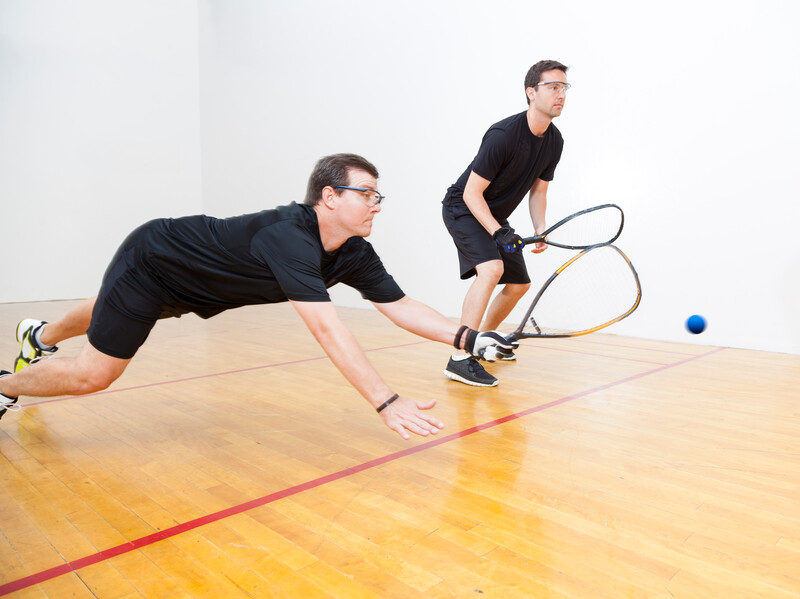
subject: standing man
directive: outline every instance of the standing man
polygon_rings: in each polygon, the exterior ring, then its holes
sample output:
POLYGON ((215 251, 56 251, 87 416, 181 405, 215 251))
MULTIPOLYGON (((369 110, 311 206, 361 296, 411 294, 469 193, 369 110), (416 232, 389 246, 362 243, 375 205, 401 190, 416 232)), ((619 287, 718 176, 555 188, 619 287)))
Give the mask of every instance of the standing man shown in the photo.
MULTIPOLYGON (((544 233, 548 183, 553 179, 563 146, 563 137, 551 121, 562 113, 569 85, 566 75, 568 67, 556 61, 544 60, 532 66, 525 77, 525 92, 528 103, 527 111, 509 117, 491 126, 484 136, 476 157, 454 185, 449 188, 443 202, 443 219, 458 251, 461 279, 475 278, 467 293, 462 308, 461 324, 477 330, 498 328, 531 284, 521 250, 524 244, 507 220, 527 193, 529 197, 529 208, 535 234, 544 233), (486 311, 493 291, 499 283, 504 286, 486 311)), ((467 352, 455 352, 443 373, 451 379, 471 385, 489 387, 498 385, 498 380, 467 352)), ((517 357, 510 351, 500 353, 499 359, 513 360, 517 357)), ((537 242, 532 252, 540 253, 548 246, 537 242)))
POLYGON ((15 406, 18 396, 80 395, 101 391, 118 379, 159 319, 193 312, 205 319, 238 306, 289 301, 338 369, 378 412, 386 425, 408 440, 410 432, 423 436, 438 432, 444 424, 426 412, 436 401, 421 402, 396 394, 372 367, 356 340, 339 319, 326 289, 339 281, 355 288, 396 325, 429 339, 451 344, 476 356, 488 346, 513 347, 498 332, 481 333, 453 323, 431 308, 406 296, 386 270, 371 245, 366 240, 384 197, 377 190, 378 169, 362 157, 352 154, 337 154, 320 159, 309 179, 305 202, 226 219, 216 219, 203 215, 151 221, 132 232, 119 248, 105 274, 98 296, 79 304, 58 321, 23 320, 16 329, 21 348, 13 373, 0 370, 0 416, 15 406), (88 342, 77 357, 46 359, 60 341, 87 333, 88 342))

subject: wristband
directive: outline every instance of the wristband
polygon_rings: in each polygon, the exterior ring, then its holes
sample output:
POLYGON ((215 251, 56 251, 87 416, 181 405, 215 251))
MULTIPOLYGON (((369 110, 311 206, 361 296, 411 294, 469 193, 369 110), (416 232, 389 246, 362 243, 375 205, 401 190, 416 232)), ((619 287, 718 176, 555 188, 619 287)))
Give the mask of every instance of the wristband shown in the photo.
POLYGON ((466 325, 462 325, 458 330, 455 336, 453 344, 454 348, 461 349, 460 344, 461 338, 463 334, 469 327, 466 325))
POLYGON ((472 351, 474 349, 475 343, 479 334, 479 331, 468 329, 468 330, 465 342, 465 350, 469 353, 474 355, 472 351))
POLYGON ((399 398, 399 395, 396 393, 385 402, 375 409, 379 413, 399 398))

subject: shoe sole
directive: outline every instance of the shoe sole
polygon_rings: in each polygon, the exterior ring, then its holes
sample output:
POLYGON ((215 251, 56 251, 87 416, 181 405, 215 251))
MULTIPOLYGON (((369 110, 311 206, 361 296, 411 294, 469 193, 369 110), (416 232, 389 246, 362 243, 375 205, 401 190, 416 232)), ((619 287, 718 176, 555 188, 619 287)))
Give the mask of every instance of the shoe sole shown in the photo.
MULTIPOLYGON (((3 399, 9 401, 6 404, 4 400, 2 407, 0 407, 0 419, 9 411, 18 411, 19 407, 17 404, 19 398, 11 398, 7 396, 0 394, 3 399)), ((12 374, 3 370, 3 374, 0 374, 0 378, 12 374)))
POLYGON ((29 366, 31 361, 23 356, 25 339, 27 334, 29 334, 30 326, 22 330, 22 338, 20 338, 20 329, 22 324, 26 322, 25 320, 18 325, 17 332, 17 339, 19 343, 23 345, 23 349, 21 350, 19 355, 15 358, 13 372, 16 373, 29 366))
POLYGON ((24 333, 28 331, 29 329, 42 322, 34 319, 24 319, 18 323, 16 334, 16 338, 18 343, 23 343, 24 339, 24 333), (26 325, 24 329, 22 325, 26 325))
POLYGON ((17 404, 18 399, 14 399, 11 403, 7 404, 0 408, 0 420, 8 411, 18 411, 19 407, 17 404))
MULTIPOLYGON (((33 329, 42 324, 46 324, 46 321, 42 321, 34 319, 24 319, 17 324, 16 336, 18 343, 23 344, 25 343, 26 335, 31 333, 33 329)), ((16 373, 29 366, 42 357, 42 355, 37 356, 29 360, 24 358, 21 351, 18 357, 15 359, 13 372, 16 373)))
POLYGON ((463 383, 468 385, 482 387, 493 387, 499 385, 499 380, 495 379, 493 383, 484 383, 472 381, 454 373, 449 372, 448 370, 444 370, 443 372, 445 376, 452 380, 463 383))

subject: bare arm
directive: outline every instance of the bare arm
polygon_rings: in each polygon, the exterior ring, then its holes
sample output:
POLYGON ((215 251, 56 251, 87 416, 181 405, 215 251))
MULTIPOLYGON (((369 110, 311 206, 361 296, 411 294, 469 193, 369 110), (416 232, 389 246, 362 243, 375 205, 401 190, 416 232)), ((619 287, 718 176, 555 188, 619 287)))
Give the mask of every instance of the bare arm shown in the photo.
POLYGON ((373 303, 376 307, 396 325, 422 337, 455 346, 457 336, 459 336, 457 348, 465 350, 474 356, 481 355, 485 359, 491 361, 495 358, 486 356, 485 350, 490 346, 514 350, 516 341, 510 341, 496 331, 479 332, 454 323, 429 306, 406 296, 397 301, 389 303, 373 303))
MULTIPOLYGON (((425 338, 449 344, 453 344, 459 325, 450 321, 434 309, 405 295, 401 300, 389 303, 374 303, 377 309, 399 327, 425 338)), ((465 339, 462 338, 460 345, 464 345, 465 339)))
MULTIPOLYGON (((290 301, 311 332, 335 365, 343 375, 367 400, 375 409, 395 394, 383 380, 371 364, 355 338, 339 319, 332 302, 304 302, 290 301)), ((411 399, 400 397, 380 413, 386 425, 407 440, 410 436, 407 431, 424 436, 436 432, 444 426, 439 420, 422 412, 433 407, 436 401, 418 402, 411 399)))
POLYGON ((470 211, 480 223, 487 231, 491 235, 501 227, 500 223, 496 219, 491 213, 483 194, 491 182, 472 171, 467 181, 463 195, 464 201, 470 211))
MULTIPOLYGON (((546 223, 545 216, 547 204, 547 191, 550 183, 541 179, 537 179, 530 191, 529 198, 529 209, 535 234, 538 235, 544 232, 546 228, 546 223)), ((548 246, 541 242, 534 245, 533 253, 539 253, 544 251, 548 246)))

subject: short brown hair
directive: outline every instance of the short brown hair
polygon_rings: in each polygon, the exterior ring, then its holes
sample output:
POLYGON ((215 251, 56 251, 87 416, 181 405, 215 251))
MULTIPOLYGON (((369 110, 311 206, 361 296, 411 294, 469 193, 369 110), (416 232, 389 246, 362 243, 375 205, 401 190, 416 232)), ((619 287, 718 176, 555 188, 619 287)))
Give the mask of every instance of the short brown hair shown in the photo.
MULTIPOLYGON (((526 74, 525 81, 525 91, 528 88, 535 88, 537 84, 541 81, 541 76, 543 72, 554 70, 559 70, 566 74, 568 67, 557 61, 551 60, 542 60, 533 65, 526 74)), ((526 92, 526 99, 530 105, 530 99, 528 98, 526 92)))
POLYGON ((377 168, 370 162, 361 156, 349 153, 342 153, 326 156, 318 160, 309 178, 304 204, 315 206, 322 197, 322 190, 326 187, 347 186, 349 182, 349 170, 354 169, 365 171, 378 180, 379 174, 377 168))

